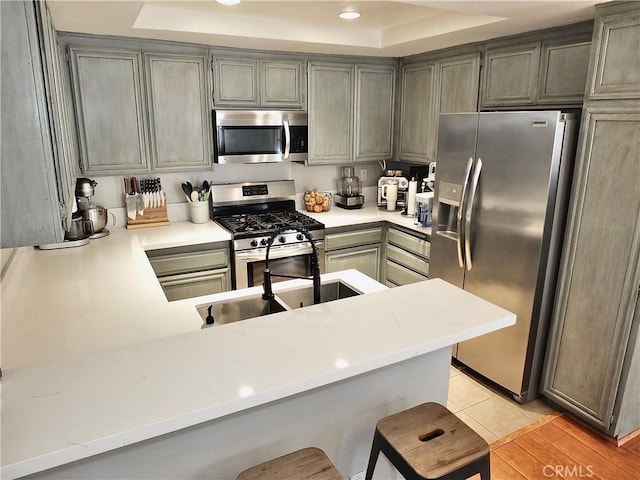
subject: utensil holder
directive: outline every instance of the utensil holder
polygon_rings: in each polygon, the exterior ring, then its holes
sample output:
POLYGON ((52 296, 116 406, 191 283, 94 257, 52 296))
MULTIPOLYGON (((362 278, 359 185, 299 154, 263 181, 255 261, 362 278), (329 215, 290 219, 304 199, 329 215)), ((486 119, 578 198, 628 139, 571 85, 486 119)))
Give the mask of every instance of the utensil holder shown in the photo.
POLYGON ((210 220, 209 207, 209 201, 201 201, 193 202, 193 201, 189 203, 190 209, 191 219, 192 223, 197 224, 201 224, 206 223, 210 220))

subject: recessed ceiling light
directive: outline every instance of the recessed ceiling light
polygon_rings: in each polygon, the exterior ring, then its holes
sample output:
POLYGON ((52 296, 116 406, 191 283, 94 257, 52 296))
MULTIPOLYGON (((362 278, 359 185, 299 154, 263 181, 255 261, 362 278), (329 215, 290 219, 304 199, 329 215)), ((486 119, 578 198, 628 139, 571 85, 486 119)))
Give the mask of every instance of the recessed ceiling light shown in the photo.
POLYGON ((235 5, 239 4, 241 0, 215 0, 219 3, 225 5, 235 5))
POLYGON ((339 17, 343 19, 350 20, 356 19, 360 17, 360 13, 355 11, 344 11, 339 14, 339 17))

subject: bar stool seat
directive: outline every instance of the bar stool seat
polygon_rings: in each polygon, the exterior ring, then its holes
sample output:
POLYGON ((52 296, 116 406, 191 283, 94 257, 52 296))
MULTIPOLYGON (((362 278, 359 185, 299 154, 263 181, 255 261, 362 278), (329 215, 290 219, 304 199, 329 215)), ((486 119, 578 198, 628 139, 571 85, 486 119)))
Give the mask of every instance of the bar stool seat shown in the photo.
POLYGON ((242 472, 237 476, 237 480, 340 480, 344 480, 338 471, 326 455, 321 449, 313 447, 309 447, 285 455, 250 468, 242 472))
POLYGON ((466 479, 480 472, 482 480, 490 480, 490 454, 487 442, 442 405, 435 403, 425 403, 382 419, 377 423, 365 480, 371 480, 379 453, 382 452, 406 480, 457 480, 466 479))

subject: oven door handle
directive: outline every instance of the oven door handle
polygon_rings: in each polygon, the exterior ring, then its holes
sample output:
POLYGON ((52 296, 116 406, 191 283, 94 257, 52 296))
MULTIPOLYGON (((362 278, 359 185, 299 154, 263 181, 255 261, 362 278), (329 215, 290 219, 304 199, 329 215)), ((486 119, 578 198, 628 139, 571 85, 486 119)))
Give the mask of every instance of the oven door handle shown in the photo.
POLYGON ((286 119, 283 123, 285 136, 285 141, 284 158, 285 160, 289 158, 291 137, 290 134, 289 122, 286 119))
MULTIPOLYGON (((308 244, 301 245, 283 246, 272 247, 269 254, 270 259, 282 258, 308 254, 312 253, 312 247, 308 244)), ((236 252, 235 256, 237 260, 244 262, 263 261, 265 260, 266 248, 245 251, 236 252)), ((315 243, 319 253, 324 250, 324 241, 316 241, 315 243)))

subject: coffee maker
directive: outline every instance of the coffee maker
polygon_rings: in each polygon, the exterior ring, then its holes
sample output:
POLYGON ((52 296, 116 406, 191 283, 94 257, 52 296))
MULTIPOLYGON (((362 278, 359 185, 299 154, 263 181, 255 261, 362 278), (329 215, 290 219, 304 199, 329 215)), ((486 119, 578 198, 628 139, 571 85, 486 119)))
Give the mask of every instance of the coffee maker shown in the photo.
POLYGON ((387 170, 386 175, 379 178, 378 183, 378 190, 377 203, 379 208, 387 209, 387 202, 383 194, 383 185, 397 183, 398 185, 398 189, 396 205, 396 210, 403 210, 407 204, 407 197, 409 186, 409 181, 406 177, 402 176, 403 174, 402 170, 387 170))
POLYGON ((355 174, 355 167, 351 166, 342 167, 341 179, 339 179, 338 192, 335 196, 335 202, 337 206, 347 209, 354 209, 361 208, 364 203, 364 196, 360 194, 361 188, 361 183, 359 178, 355 174))

